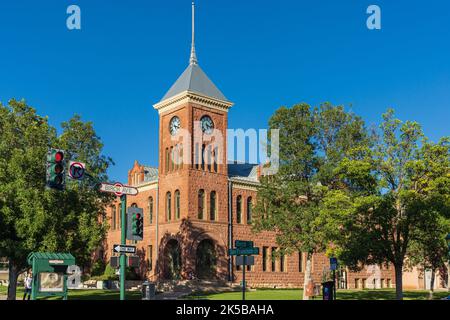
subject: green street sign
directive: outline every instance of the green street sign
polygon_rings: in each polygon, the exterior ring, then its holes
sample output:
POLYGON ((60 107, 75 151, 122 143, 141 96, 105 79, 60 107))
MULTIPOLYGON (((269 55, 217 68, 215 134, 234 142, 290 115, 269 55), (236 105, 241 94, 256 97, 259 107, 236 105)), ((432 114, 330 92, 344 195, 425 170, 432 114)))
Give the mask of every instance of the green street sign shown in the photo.
POLYGON ((238 249, 240 248, 233 249, 229 249, 229 254, 230 256, 243 255, 259 255, 259 248, 257 247, 251 247, 253 248, 248 248, 238 249))
POLYGON ((241 249, 246 248, 250 248, 254 247, 254 243, 253 241, 249 241, 235 240, 235 247, 241 249))

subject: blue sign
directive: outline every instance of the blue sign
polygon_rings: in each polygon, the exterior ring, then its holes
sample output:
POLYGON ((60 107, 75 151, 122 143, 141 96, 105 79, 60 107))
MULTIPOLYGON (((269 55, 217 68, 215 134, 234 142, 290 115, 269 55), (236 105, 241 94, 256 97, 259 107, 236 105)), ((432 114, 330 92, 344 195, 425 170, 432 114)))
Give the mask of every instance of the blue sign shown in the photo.
POLYGON ((331 259, 330 257, 330 270, 335 271, 333 270, 337 270, 338 263, 337 258, 332 257, 331 259))

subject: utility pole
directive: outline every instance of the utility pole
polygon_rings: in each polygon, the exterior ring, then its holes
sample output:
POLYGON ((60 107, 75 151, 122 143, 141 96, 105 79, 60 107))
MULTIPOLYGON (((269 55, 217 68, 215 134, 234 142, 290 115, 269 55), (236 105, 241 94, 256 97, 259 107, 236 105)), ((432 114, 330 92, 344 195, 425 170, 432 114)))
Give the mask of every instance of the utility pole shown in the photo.
MULTIPOLYGON (((126 254, 122 252, 121 254, 120 252, 120 300, 125 300, 125 289, 126 267, 126 254)), ((121 245, 126 245, 126 210, 126 206, 127 198, 126 194, 121 195, 121 245)))

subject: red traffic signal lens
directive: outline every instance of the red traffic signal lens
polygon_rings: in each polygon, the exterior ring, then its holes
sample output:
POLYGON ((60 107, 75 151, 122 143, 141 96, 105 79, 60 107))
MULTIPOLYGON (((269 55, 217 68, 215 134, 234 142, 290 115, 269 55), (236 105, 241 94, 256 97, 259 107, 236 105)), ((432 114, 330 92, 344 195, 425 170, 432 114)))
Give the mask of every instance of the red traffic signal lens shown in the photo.
POLYGON ((140 220, 139 219, 141 218, 141 214, 137 213, 139 214, 136 214, 136 219, 140 220))
POLYGON ((64 157, 64 156, 63 152, 59 151, 55 153, 55 160, 56 162, 60 162, 63 161, 64 157))

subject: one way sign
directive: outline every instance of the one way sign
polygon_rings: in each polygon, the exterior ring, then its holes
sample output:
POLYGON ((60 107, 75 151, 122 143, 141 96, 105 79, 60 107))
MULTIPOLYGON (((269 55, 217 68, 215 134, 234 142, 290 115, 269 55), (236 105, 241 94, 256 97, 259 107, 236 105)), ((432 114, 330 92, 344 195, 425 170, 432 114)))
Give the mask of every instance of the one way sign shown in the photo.
POLYGON ((135 246, 119 245, 114 245, 114 251, 118 253, 136 253, 136 248, 135 246))

